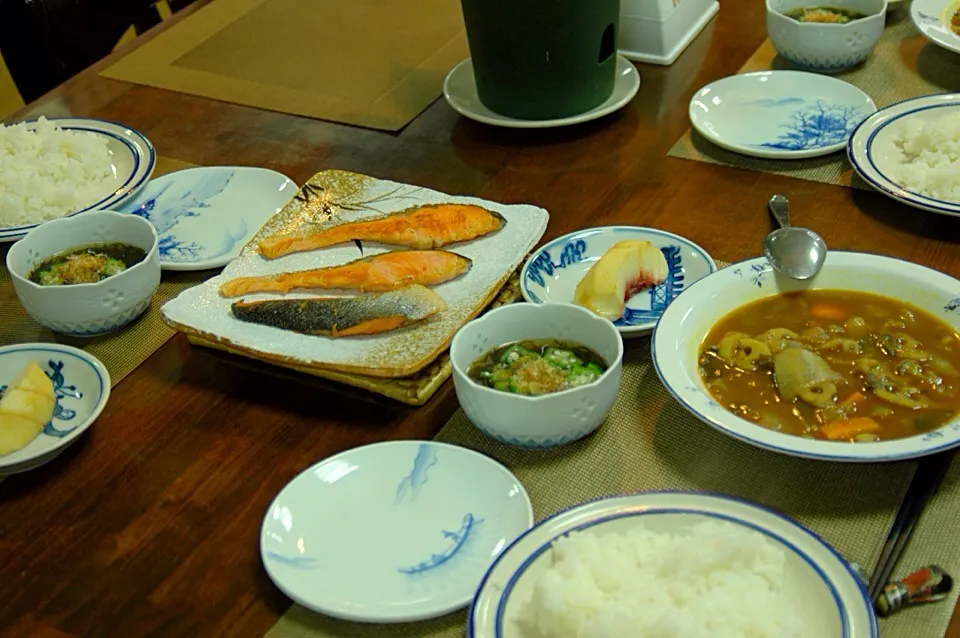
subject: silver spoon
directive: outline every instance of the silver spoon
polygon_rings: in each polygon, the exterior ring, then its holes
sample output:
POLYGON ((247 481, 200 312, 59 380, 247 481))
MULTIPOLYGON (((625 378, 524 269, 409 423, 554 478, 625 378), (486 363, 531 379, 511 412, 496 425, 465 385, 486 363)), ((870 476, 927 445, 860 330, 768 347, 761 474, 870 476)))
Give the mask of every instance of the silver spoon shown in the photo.
POLYGON ((814 231, 804 228, 789 226, 789 201, 785 196, 777 194, 770 198, 768 206, 771 213, 781 227, 767 235, 763 241, 764 254, 774 269, 790 278, 801 280, 812 278, 821 268, 826 258, 827 248, 825 241, 814 231))

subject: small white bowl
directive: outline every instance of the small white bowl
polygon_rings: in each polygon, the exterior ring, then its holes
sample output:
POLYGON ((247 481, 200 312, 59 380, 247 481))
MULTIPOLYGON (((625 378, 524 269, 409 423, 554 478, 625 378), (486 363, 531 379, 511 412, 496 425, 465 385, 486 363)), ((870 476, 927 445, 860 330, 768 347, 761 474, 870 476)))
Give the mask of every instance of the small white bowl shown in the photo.
POLYGON ((704 338, 715 324, 728 313, 754 301, 787 292, 811 289, 836 289, 870 293, 904 301, 925 311, 960 331, 960 280, 917 264, 879 255, 831 250, 822 269, 812 280, 792 280, 775 273, 765 258, 759 257, 728 266, 702 279, 689 288, 669 306, 657 326, 652 341, 654 365, 664 386, 690 412, 719 431, 756 446, 791 456, 843 462, 877 462, 911 459, 960 446, 960 416, 938 429, 911 437, 860 444, 810 439, 774 431, 737 416, 716 402, 708 392, 699 373, 699 351, 704 338))
POLYGON ((456 393, 461 407, 470 421, 489 437, 508 444, 528 448, 547 448, 566 444, 584 437, 596 430, 605 419, 616 400, 622 375, 623 346, 621 337, 612 323, 579 306, 570 304, 539 304, 519 303, 498 308, 467 324, 456 333, 451 345, 451 357, 456 393), (477 383, 466 375, 470 365, 492 349, 514 342, 531 339, 550 339, 573 342, 591 349, 603 358, 609 368, 592 384, 542 396, 526 396, 496 390, 477 383))
POLYGON ((716 270, 716 263, 700 246, 680 236, 656 229, 630 226, 611 226, 576 231, 553 240, 540 247, 528 260, 521 271, 520 289, 525 300, 532 303, 573 303, 576 287, 579 282, 608 249, 618 242, 626 240, 646 240, 658 247, 663 253, 668 265, 668 279, 661 285, 638 292, 628 300, 623 316, 613 323, 624 338, 637 337, 650 334, 666 306, 688 286, 698 279, 716 270))
POLYGON ((802 69, 822 73, 837 73, 850 68, 864 61, 871 53, 884 30, 888 1, 884 0, 837 0, 826 4, 832 7, 848 9, 864 13, 866 17, 844 24, 818 23, 801 23, 785 15, 790 10, 819 5, 809 0, 766 0, 766 10, 768 35, 779 55, 802 69))
POLYGON ((93 336, 113 331, 133 321, 147 309, 159 284, 161 274, 158 253, 158 238, 153 226, 143 218, 110 211, 97 211, 44 223, 10 248, 5 261, 18 297, 26 312, 42 325, 56 332, 73 336, 93 336), (44 259, 69 249, 114 242, 126 243, 143 249, 148 253, 143 261, 120 273, 96 283, 59 286, 41 286, 27 279, 31 270, 44 259))
POLYGON ((86 352, 69 346, 53 343, 25 343, 0 348, 0 387, 4 386, 19 374, 29 362, 34 361, 52 380, 56 401, 54 415, 41 434, 21 450, 0 457, 0 476, 28 471, 51 461, 82 435, 92 424, 103 410, 109 398, 111 386, 110 375, 101 361, 86 352))
POLYGON ((523 602, 529 599, 536 575, 549 568, 552 542, 567 534, 587 530, 599 536, 611 533, 622 533, 640 526, 662 533, 672 533, 702 522, 725 521, 759 532, 785 552, 784 570, 787 580, 784 585, 800 608, 804 610, 816 638, 875 638, 878 634, 877 621, 866 590, 849 563, 812 531, 776 512, 748 502, 725 496, 700 493, 666 491, 608 497, 563 511, 537 524, 501 553, 482 580, 468 617, 467 638, 516 638, 520 635, 514 621, 523 610, 523 602))

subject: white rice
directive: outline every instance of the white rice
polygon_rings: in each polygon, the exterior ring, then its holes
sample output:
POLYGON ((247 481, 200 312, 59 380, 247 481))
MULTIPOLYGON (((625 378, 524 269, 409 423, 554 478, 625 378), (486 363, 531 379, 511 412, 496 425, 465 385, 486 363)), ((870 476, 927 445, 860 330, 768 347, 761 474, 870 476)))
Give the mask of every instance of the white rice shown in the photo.
POLYGON ((907 190, 929 197, 941 200, 960 203, 960 111, 954 111, 938 119, 926 122, 917 118, 906 118, 893 128, 895 146, 901 153, 896 175, 891 175, 894 181, 907 190))
POLYGON ((111 160, 106 139, 102 136, 86 132, 63 130, 41 116, 34 130, 28 130, 24 123, 7 126, 0 125, 0 229, 52 220, 89 206, 109 194, 112 175, 111 160))
POLYGON ((726 522, 704 522, 674 534, 653 532, 640 527, 626 533, 598 535, 587 531, 557 540, 552 547, 553 565, 536 576, 531 598, 513 618, 524 638, 605 638, 609 637, 706 638, 789 638, 814 635, 792 596, 785 591, 786 555, 783 549, 760 533, 726 522))

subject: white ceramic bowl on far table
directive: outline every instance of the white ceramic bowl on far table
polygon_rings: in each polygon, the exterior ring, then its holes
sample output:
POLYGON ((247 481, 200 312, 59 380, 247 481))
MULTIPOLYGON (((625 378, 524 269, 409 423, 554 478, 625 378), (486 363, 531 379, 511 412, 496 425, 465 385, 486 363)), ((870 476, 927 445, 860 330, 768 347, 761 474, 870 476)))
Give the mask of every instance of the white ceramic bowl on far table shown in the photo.
POLYGON ((888 0, 836 0, 825 5, 859 12, 867 16, 847 23, 826 23, 800 22, 786 15, 790 10, 821 5, 807 0, 766 0, 767 29, 770 39, 779 55, 803 70, 824 73, 838 73, 861 63, 869 57, 884 30, 888 0))
POLYGON ((97 211, 48 222, 34 229, 9 249, 6 262, 17 296, 27 313, 42 325, 56 332, 73 336, 93 336, 113 331, 133 321, 148 308, 160 281, 157 233, 148 221, 137 216, 108 211, 97 211), (42 286, 29 280, 29 273, 42 261, 61 252, 86 246, 121 242, 143 249, 147 254, 143 260, 124 271, 98 282, 58 286, 42 286))
POLYGON ((612 323, 579 306, 568 304, 539 304, 521 303, 498 308, 467 324, 458 331, 451 344, 451 359, 457 397, 468 419, 487 436, 508 444, 529 448, 549 448, 576 441, 595 431, 603 422, 616 400, 622 375, 623 346, 621 337, 612 323), (536 396, 527 396, 493 389, 476 382, 467 375, 472 363, 493 349, 514 342, 532 339, 548 339, 572 342, 587 347, 603 358, 608 367, 597 382, 560 392, 536 396))

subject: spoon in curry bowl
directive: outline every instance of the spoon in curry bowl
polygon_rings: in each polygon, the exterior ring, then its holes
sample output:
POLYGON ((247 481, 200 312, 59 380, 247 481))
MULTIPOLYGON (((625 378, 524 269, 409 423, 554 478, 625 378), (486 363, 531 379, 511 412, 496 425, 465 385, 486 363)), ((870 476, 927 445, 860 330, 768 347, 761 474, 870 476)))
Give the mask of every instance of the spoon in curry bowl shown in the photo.
POLYGON ((768 234, 763 241, 764 254, 774 269, 790 278, 801 280, 810 279, 819 272, 826 258, 827 248, 825 241, 816 233, 809 229, 791 226, 789 220, 789 201, 784 195, 775 194, 768 202, 769 209, 780 228, 768 234))

